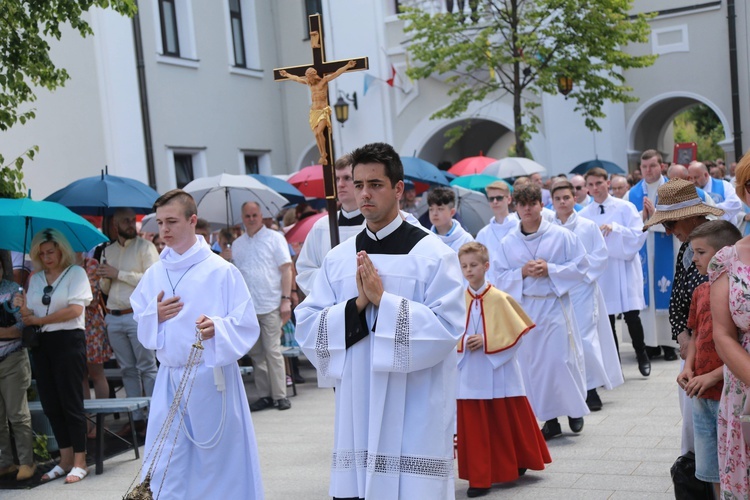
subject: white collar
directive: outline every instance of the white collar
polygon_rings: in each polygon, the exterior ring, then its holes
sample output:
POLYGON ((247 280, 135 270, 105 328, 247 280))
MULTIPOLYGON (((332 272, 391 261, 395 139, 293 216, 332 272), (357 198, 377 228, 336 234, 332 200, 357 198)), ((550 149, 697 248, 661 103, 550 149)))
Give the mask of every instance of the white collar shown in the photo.
POLYGON ((349 219, 355 218, 361 214, 360 210, 357 208, 350 212, 348 212, 341 207, 340 212, 344 218, 349 219))
POLYGON ((376 233, 372 232, 367 225, 365 227, 367 235, 372 239, 376 241, 381 240, 389 235, 395 231, 404 221, 402 218, 400 213, 397 213, 396 217, 391 222, 376 233))

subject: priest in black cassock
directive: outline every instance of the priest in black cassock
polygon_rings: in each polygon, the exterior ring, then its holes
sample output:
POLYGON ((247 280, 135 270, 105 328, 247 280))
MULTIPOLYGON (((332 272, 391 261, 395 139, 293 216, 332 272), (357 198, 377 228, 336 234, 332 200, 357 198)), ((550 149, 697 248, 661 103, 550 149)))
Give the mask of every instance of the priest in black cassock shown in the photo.
POLYGON ((455 496, 452 438, 455 430, 456 366, 456 346, 466 322, 462 277, 456 253, 432 235, 404 220, 399 211, 399 200, 404 190, 403 169, 399 156, 390 145, 375 142, 352 152, 354 186, 358 206, 366 221, 365 229, 329 252, 315 278, 310 295, 296 308, 298 340, 321 376, 334 380, 336 391, 336 415, 330 493, 334 498, 451 499, 455 496))

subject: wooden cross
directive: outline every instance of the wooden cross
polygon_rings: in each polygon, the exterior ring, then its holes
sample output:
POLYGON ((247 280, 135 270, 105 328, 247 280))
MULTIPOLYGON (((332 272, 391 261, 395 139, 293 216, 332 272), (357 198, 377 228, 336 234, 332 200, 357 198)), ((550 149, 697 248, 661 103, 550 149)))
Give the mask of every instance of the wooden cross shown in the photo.
POLYGON ((327 82, 346 72, 364 70, 369 68, 368 57, 334 61, 326 61, 322 22, 319 14, 309 16, 309 27, 310 39, 314 63, 310 64, 274 69, 274 81, 291 80, 308 85, 312 93, 312 104, 310 112, 310 124, 315 136, 321 158, 320 162, 323 168, 325 192, 331 233, 331 246, 335 247, 339 243, 334 166, 334 152, 331 127, 331 111, 328 96, 327 82), (307 73, 310 69, 314 70, 314 74, 307 73))

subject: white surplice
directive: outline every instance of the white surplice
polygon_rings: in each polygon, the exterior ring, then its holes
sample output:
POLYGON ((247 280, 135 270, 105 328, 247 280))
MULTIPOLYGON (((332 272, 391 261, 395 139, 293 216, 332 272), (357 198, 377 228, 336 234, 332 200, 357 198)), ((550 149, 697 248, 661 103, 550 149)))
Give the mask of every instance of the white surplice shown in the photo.
MULTIPOLYGON (((299 255, 295 264, 297 273, 296 282, 305 295, 309 294, 317 272, 321 267, 324 257, 331 250, 329 217, 326 215, 317 220, 313 225, 306 237, 299 255)), ((361 232, 364 227, 364 220, 358 208, 351 212, 340 210, 338 215, 339 221, 338 229, 340 243, 361 232)))
POLYGON ((476 236, 476 241, 484 245, 488 250, 490 261, 490 266, 487 276, 493 276, 496 265, 494 262, 500 247, 500 243, 510 230, 519 224, 517 217, 510 217, 510 213, 501 223, 493 216, 488 225, 481 229, 476 236))
POLYGON ((297 336, 303 350, 322 376, 335 379, 336 399, 335 433, 330 492, 331 496, 376 499, 454 499, 453 435, 455 430, 456 393, 456 344, 464 330, 465 314, 464 290, 457 254, 432 235, 398 217, 375 235, 367 229, 328 252, 309 296, 296 308, 297 336), (383 282, 384 290, 379 308, 370 304, 359 316, 353 303, 358 294, 356 284, 356 251, 366 250, 383 282), (363 338, 347 348, 347 338, 355 329, 363 338))
POLYGON ((536 324, 536 328, 526 335, 517 354, 529 401, 537 417, 543 421, 563 416, 577 418, 590 413, 585 401, 586 397, 585 370, 581 340, 568 291, 585 279, 589 267, 584 247, 576 235, 543 219, 537 232, 527 236, 522 233, 520 224, 511 230, 503 240, 498 257, 498 266, 494 274, 495 286, 514 297, 536 324), (522 268, 529 260, 542 259, 547 262, 549 275, 545 277, 522 277, 522 268))
POLYGON ((453 219, 452 222, 452 229, 445 235, 438 234, 433 224, 430 230, 442 241, 456 252, 458 252, 461 246, 467 243, 474 241, 474 239, 471 234, 467 232, 457 220, 453 219))
POLYGON ((170 453, 171 458, 160 498, 232 498, 263 499, 263 492, 256 442, 246 394, 237 363, 238 359, 248 352, 260 335, 253 303, 243 278, 238 269, 214 253, 200 235, 195 244, 182 255, 169 248, 161 253, 160 260, 148 269, 130 299, 138 325, 138 338, 145 348, 155 350, 160 365, 151 402, 144 460, 144 475, 153 459, 151 454, 156 438, 167 416, 192 346, 196 339, 195 321, 202 314, 211 317, 215 326, 215 337, 203 342, 202 359, 195 372, 183 422, 178 428, 179 414, 172 425, 162 454, 156 465, 151 484, 153 490, 158 490, 170 453), (157 295, 163 291, 165 299, 178 295, 185 306, 176 317, 159 323, 157 316, 157 295))
POLYGON ((643 221, 635 206, 628 201, 608 195, 602 204, 606 212, 602 214, 599 204, 594 201, 577 213, 580 216, 594 221, 599 228, 606 223, 612 225, 612 232, 604 237, 608 253, 607 266, 600 280, 608 314, 613 315, 635 310, 639 311, 645 308, 645 300, 643 290, 643 275, 639 252, 648 235, 642 231, 643 221))
POLYGON ((605 241, 599 228, 594 222, 573 212, 564 224, 557 218, 556 223, 572 231, 578 236, 586 250, 589 268, 584 280, 572 288, 569 293, 573 304, 576 319, 583 345, 586 373, 587 390, 603 387, 609 390, 624 383, 621 366, 602 292, 598 283, 607 266, 608 253, 605 241))
MULTIPOLYGON (((524 341, 522 337, 513 346, 492 354, 486 354, 482 348, 474 350, 466 349, 458 354, 458 386, 457 399, 477 400, 482 399, 494 399, 526 396, 521 370, 517 358, 517 352, 524 341)), ((485 333, 480 304, 476 301, 472 301, 467 323, 466 336, 485 333)), ((471 290, 476 295, 482 294, 482 290, 471 290)))

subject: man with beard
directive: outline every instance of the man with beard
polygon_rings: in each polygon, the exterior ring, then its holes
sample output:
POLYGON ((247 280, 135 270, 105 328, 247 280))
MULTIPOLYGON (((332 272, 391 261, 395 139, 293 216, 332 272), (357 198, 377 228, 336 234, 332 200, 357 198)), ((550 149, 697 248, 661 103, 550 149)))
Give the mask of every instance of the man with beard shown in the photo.
MULTIPOLYGON (((114 213, 112 224, 117 237, 104 251, 102 261, 97 271, 102 292, 108 295, 105 318, 110 343, 122 372, 123 384, 127 397, 152 396, 157 370, 154 351, 145 348, 137 338, 137 324, 133 317, 133 310, 130 303, 130 297, 148 268, 160 258, 155 247, 151 242, 137 236, 135 212, 128 208, 118 208, 114 213)), ((146 423, 144 414, 140 411, 134 413, 134 423, 137 432, 145 433, 146 423)), ((119 434, 129 437, 131 430, 130 425, 126 424, 119 434)))

